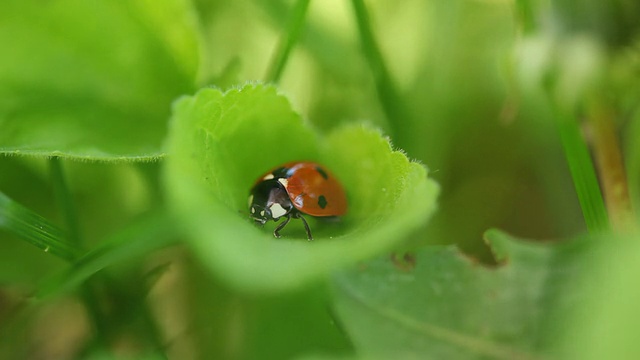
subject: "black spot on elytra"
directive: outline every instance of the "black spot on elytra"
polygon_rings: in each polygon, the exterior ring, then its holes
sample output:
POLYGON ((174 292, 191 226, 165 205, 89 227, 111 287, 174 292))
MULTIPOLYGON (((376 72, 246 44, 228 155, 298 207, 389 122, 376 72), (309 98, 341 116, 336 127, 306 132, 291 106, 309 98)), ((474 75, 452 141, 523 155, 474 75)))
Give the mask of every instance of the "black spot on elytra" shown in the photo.
POLYGON ((328 176, 326 172, 320 167, 316 167, 316 172, 317 170, 319 174, 326 180, 328 179, 328 176))
POLYGON ((322 195, 320 195, 318 199, 318 204, 323 210, 326 207, 327 203, 327 202, 326 198, 322 195))

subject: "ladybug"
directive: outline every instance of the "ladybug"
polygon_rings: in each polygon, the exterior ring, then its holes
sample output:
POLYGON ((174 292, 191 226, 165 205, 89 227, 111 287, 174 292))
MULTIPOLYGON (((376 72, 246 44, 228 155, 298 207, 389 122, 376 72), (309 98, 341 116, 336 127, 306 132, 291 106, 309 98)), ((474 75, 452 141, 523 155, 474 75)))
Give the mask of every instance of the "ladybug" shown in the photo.
POLYGON ((251 216, 256 223, 263 225, 269 220, 277 221, 284 217, 284 221, 277 226, 273 233, 276 238, 281 238, 280 232, 289 222, 292 218, 301 219, 306 230, 308 241, 313 239, 309 226, 302 214, 317 217, 333 217, 345 215, 347 208, 347 202, 345 193, 339 181, 324 167, 314 162, 306 161, 298 161, 284 164, 262 175, 256 182, 250 192, 248 204, 251 216))

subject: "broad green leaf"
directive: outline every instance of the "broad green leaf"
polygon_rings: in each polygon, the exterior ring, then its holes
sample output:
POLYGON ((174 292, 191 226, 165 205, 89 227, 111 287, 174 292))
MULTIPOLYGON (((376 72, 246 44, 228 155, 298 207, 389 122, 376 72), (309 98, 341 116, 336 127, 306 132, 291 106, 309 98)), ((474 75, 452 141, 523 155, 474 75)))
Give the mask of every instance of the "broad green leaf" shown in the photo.
POLYGON ((408 359, 533 359, 545 355, 555 346, 554 341, 561 331, 559 317, 581 301, 582 288, 574 284, 586 268, 590 258, 590 242, 583 239, 554 244, 533 243, 515 239, 496 231, 489 231, 486 235, 502 265, 494 268, 484 266, 464 256, 454 247, 432 246, 419 251, 413 260, 414 268, 410 269, 400 266, 389 258, 381 258, 359 266, 334 277, 335 302, 336 310, 360 355, 383 358, 393 355, 408 359))
POLYGON ((190 3, 186 0, 147 1, 65 0, 45 2, 30 0, 7 0, 0 2, 0 42, 3 52, 0 62, 0 154, 22 154, 42 156, 57 156, 89 160, 152 160, 162 155, 161 143, 165 135, 171 100, 193 89, 197 71, 198 53, 196 26, 190 3))
POLYGON ((194 96, 182 98, 175 103, 167 149, 169 155, 164 172, 168 198, 202 261, 218 274, 236 286, 253 291, 277 291, 302 285, 337 269, 388 250, 400 244, 409 233, 425 222, 434 209, 438 186, 427 178, 425 168, 408 160, 403 153, 392 150, 388 142, 375 130, 365 126, 347 126, 321 137, 303 123, 283 96, 278 95, 275 88, 261 85, 249 85, 224 93, 214 89, 203 89, 194 96), (248 192, 258 176, 271 168, 292 160, 314 160, 327 166, 342 182, 347 192, 350 210, 340 224, 310 221, 316 240, 309 243, 299 222, 286 228, 281 239, 275 239, 271 233, 273 226, 261 230, 249 220, 247 205, 248 192))

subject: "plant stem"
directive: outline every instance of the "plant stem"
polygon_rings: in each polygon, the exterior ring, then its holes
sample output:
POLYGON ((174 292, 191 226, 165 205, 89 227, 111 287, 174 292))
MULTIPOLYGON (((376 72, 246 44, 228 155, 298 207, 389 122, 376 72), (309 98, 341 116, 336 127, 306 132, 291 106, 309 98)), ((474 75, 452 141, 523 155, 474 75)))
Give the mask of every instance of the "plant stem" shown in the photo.
POLYGON ((634 216, 630 200, 628 184, 614 122, 615 115, 613 110, 600 95, 589 102, 588 117, 592 132, 592 147, 599 176, 602 182, 604 197, 613 230, 623 233, 628 233, 635 230, 634 216))
POLYGON ((298 40, 301 34, 310 0, 298 0, 293 9, 292 10, 292 14, 288 24, 286 33, 281 38, 276 52, 273 58, 266 77, 266 82, 278 83, 281 77, 282 73, 289 58, 291 51, 298 40))
POLYGON ((408 125, 409 117, 400 95, 393 81, 387 68, 381 52, 374 38, 368 14, 363 0, 352 0, 355 15, 359 33, 362 49, 372 71, 374 78, 378 97, 387 118, 394 129, 396 142, 403 148, 405 140, 409 138, 411 129, 408 125))

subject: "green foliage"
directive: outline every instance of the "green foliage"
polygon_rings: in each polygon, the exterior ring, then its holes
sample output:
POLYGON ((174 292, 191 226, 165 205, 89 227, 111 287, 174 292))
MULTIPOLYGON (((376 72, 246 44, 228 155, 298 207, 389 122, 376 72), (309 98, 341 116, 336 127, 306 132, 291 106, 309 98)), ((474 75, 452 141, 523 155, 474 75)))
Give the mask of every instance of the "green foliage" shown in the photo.
POLYGON ((66 157, 85 160, 122 161, 154 160, 162 155, 160 146, 165 135, 170 103, 176 96, 194 90, 198 61, 198 37, 191 8, 186 0, 165 1, 162 7, 157 7, 154 2, 140 0, 124 2, 67 0, 50 2, 7 0, 0 4, 0 39, 4 53, 0 61, 0 153, 66 157))
POLYGON ((606 231, 609 227, 608 218, 595 170, 589 154, 589 150, 583 138, 581 137, 577 122, 563 110, 556 108, 557 124, 567 160, 574 180, 576 191, 582 207, 586 224, 590 231, 596 233, 606 231))
POLYGON ((40 298, 73 290, 86 281, 93 275, 106 268, 114 266, 125 261, 138 258, 152 251, 176 242, 176 233, 174 224, 163 214, 154 214, 146 218, 135 222, 111 237, 103 241, 99 246, 76 259, 73 265, 66 270, 48 279, 41 285, 36 295, 40 298))
POLYGON ((174 105, 174 115, 171 125, 172 134, 167 143, 168 158, 164 173, 169 197, 201 260, 233 284, 248 290, 274 291, 302 285, 346 265, 382 252, 400 244, 406 235, 418 227, 435 208, 436 184, 426 179, 426 171, 421 165, 409 162, 402 152, 393 152, 388 142, 376 131, 364 126, 352 126, 340 128, 322 138, 305 126, 284 97, 278 95, 275 88, 261 85, 249 85, 225 92, 205 88, 193 97, 179 99, 174 105), (288 236, 279 240, 274 239, 271 233, 253 226, 248 219, 247 198, 254 181, 267 170, 292 160, 312 160, 326 165, 342 182, 348 194, 349 211, 340 224, 311 223, 317 238, 312 244, 306 243, 303 232, 287 229, 288 236))
POLYGON ((80 255, 80 250, 69 244, 63 231, 59 228, 44 218, 15 202, 2 193, 0 193, 0 228, 24 239, 33 245, 45 251, 69 261, 75 260, 80 255))
MULTIPOLYGON (((599 359, 604 357, 633 359, 640 356, 640 348, 636 336, 639 326, 637 320, 640 315, 637 305, 640 300, 640 292, 635 283, 640 273, 640 248, 637 235, 620 239, 607 239, 614 242, 614 246, 605 246, 597 255, 591 266, 580 276, 581 281, 590 284, 574 311, 570 312, 566 320, 566 330, 558 341, 562 346, 566 358, 599 359)), ((569 291, 580 290, 580 286, 569 286, 569 291)))
POLYGON ((493 229, 485 235, 502 264, 497 267, 486 267, 464 256, 452 246, 426 248, 409 257, 410 262, 401 266, 388 257, 378 259, 334 277, 334 289, 337 309, 356 347, 362 354, 372 356, 400 354, 405 358, 530 359, 552 350, 553 340, 559 333, 554 317, 567 311, 564 301, 564 291, 568 286, 577 291, 584 291, 574 283, 587 268, 587 256, 591 243, 582 239, 562 244, 538 244, 513 238, 493 229))
POLYGON ((638 224, 631 205, 640 205, 639 11, 634 1, 515 1, 318 1, 100 0, 0 1, 0 240, 0 358, 157 359, 164 358, 281 359, 453 358, 457 359, 638 358, 637 330, 638 224), (323 164, 345 185, 349 211, 336 222, 307 217, 315 239, 309 243, 302 223, 295 219, 274 239, 275 221, 260 229, 250 220, 246 197, 259 174, 291 160, 312 160, 323 164))
POLYGON ((637 34, 639 27, 636 16, 640 11, 640 3, 633 1, 620 1, 602 2, 595 0, 583 0, 575 1, 565 0, 555 1, 553 5, 557 14, 561 19, 563 30, 567 32, 584 33, 590 33, 594 36, 608 45, 613 46, 624 46, 635 40, 633 35, 637 34))

